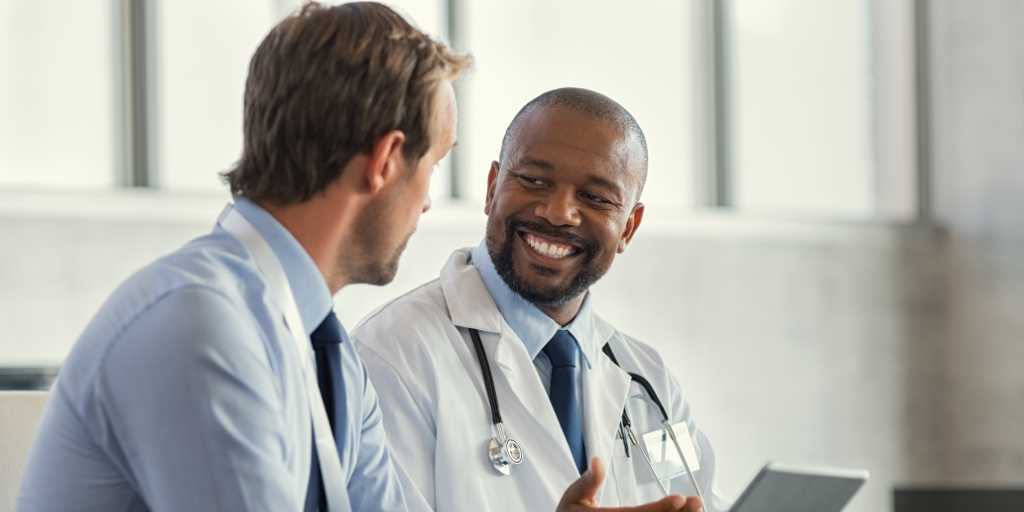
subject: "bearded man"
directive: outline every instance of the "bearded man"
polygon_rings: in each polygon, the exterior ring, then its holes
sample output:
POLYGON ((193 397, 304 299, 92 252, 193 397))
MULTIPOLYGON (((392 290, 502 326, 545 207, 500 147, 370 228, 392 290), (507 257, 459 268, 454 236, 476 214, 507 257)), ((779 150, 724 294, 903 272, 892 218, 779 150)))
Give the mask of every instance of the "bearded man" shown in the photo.
MULTIPOLYGON (((625 251, 641 224, 645 207, 639 201, 647 170, 647 144, 638 123, 620 104, 598 93, 582 89, 558 89, 541 95, 523 107, 506 130, 499 161, 491 164, 486 198, 487 236, 478 247, 455 250, 438 278, 374 312, 353 331, 353 339, 379 394, 388 441, 412 511, 553 510, 566 488, 590 468, 608 466, 608 477, 594 498, 602 506, 627 506, 661 498, 661 484, 678 494, 695 495, 694 481, 703 493, 708 512, 725 511, 729 506, 714 491, 715 457, 710 444, 696 426, 681 389, 655 349, 620 332, 595 314, 589 288, 609 269, 616 255, 625 251), (643 376, 660 399, 685 451, 693 475, 661 474, 656 482, 636 447, 627 443, 626 415, 636 434, 661 433, 663 415, 629 373, 643 376), (499 452, 510 464, 492 466, 492 437, 499 452), (501 449, 511 438, 516 444, 502 455, 501 449)), ((685 503, 697 510, 699 498, 685 503)))

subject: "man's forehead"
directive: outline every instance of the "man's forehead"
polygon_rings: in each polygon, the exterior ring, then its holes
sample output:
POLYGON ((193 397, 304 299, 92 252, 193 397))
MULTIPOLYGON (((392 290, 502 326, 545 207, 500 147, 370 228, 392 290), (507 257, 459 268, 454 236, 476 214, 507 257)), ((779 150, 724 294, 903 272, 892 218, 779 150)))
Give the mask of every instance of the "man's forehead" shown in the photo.
POLYGON ((566 107, 537 106, 524 115, 513 131, 509 149, 521 151, 540 144, 549 143, 581 148, 591 152, 604 152, 615 151, 625 139, 625 134, 607 120, 595 118, 566 107))
POLYGON ((506 157, 508 161, 501 166, 517 167, 524 164, 538 164, 538 153, 554 154, 577 151, 607 158, 617 163, 620 171, 626 172, 640 165, 639 148, 633 137, 625 130, 606 119, 591 116, 568 107, 539 105, 524 114, 513 130, 506 157))

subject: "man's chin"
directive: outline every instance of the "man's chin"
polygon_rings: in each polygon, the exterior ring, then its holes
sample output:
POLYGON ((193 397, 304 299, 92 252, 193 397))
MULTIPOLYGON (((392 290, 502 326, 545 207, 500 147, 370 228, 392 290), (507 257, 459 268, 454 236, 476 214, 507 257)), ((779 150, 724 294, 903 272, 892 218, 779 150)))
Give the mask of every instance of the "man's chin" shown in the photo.
POLYGON ((398 256, 393 259, 375 262, 362 268, 354 277, 352 283, 366 284, 378 286, 383 286, 388 284, 393 281, 397 274, 398 268, 398 256))
POLYGON ((383 286, 392 282, 396 276, 398 271, 400 258, 406 247, 408 242, 408 236, 398 249, 394 251, 389 258, 376 262, 371 268, 367 275, 368 279, 363 283, 378 286, 383 286))
POLYGON ((368 284, 376 286, 385 286, 393 281, 397 273, 397 269, 393 270, 382 270, 368 276, 360 281, 364 284, 368 284))
POLYGON ((536 280, 519 278, 519 288, 513 291, 529 302, 537 306, 548 307, 559 307, 570 302, 580 294, 573 292, 571 284, 567 285, 563 285, 547 283, 538 283, 536 280))

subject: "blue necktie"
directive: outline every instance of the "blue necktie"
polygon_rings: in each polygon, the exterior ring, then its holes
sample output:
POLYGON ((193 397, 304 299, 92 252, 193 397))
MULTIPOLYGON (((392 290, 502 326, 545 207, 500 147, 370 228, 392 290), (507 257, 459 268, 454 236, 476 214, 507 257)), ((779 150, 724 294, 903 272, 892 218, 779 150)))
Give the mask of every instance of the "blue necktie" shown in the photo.
POLYGON ((580 422, 577 395, 577 371, 576 367, 578 348, 575 338, 566 330, 558 330, 552 339, 548 342, 543 351, 550 361, 552 366, 550 389, 550 400, 569 446, 578 470, 582 474, 587 468, 585 450, 580 422))
MULTIPOLYGON (((318 384, 332 431, 337 436, 336 417, 340 411, 344 411, 344 384, 342 380, 340 346, 347 338, 343 327, 332 310, 310 336, 316 359, 318 384)), ((311 472, 304 511, 327 511, 327 506, 325 490, 319 468, 318 457, 314 442, 311 472)))

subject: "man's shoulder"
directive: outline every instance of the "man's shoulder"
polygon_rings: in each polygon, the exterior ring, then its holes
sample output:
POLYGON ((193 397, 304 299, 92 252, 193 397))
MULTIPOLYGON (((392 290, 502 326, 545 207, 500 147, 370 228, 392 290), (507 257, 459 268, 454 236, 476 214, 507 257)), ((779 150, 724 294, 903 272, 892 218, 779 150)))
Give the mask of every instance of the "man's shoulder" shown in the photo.
POLYGON ((599 331, 604 330, 611 333, 608 342, 618 358, 622 359, 622 356, 627 356, 637 364, 646 368, 661 371, 667 370, 662 355, 651 345, 637 338, 622 332, 611 324, 595 314, 595 328, 599 331))
POLYGON ((376 366, 382 362, 394 369, 414 369, 418 372, 426 372, 437 366, 439 360, 452 355, 452 340, 459 336, 459 330, 452 321, 439 283, 435 280, 389 302, 368 315, 352 331, 351 336, 354 346, 373 374, 376 366))
POLYGON ((450 318, 439 280, 435 279, 424 284, 379 306, 364 317, 352 330, 352 335, 357 336, 361 334, 365 336, 383 329, 397 328, 397 324, 430 324, 442 319, 450 324, 450 318))
POLYGON ((191 241, 176 251, 158 259, 140 271, 144 280, 156 279, 153 284, 170 288, 191 285, 199 285, 228 294, 236 294, 240 283, 252 282, 253 278, 264 281, 253 258, 244 246, 228 233, 219 230, 191 241))
MULTIPOLYGON (((117 287, 88 324, 69 355, 62 371, 62 378, 75 374, 85 381, 103 362, 104 356, 140 321, 157 318, 160 332, 152 336, 186 328, 223 323, 232 318, 239 320, 231 325, 249 325, 253 317, 247 297, 258 297, 263 295, 254 289, 266 285, 243 248, 223 233, 214 233, 197 239, 140 269, 117 287), (211 322, 203 322, 203 317, 210 317, 211 322)), ((196 346, 182 339, 181 348, 196 346)))
POLYGON ((209 294, 218 295, 231 302, 241 301, 249 286, 263 284, 263 280, 247 251, 226 233, 213 233, 193 240, 177 250, 156 260, 137 271, 116 288, 96 316, 111 315, 121 321, 128 321, 152 308, 156 304, 178 293, 201 290, 209 294))

